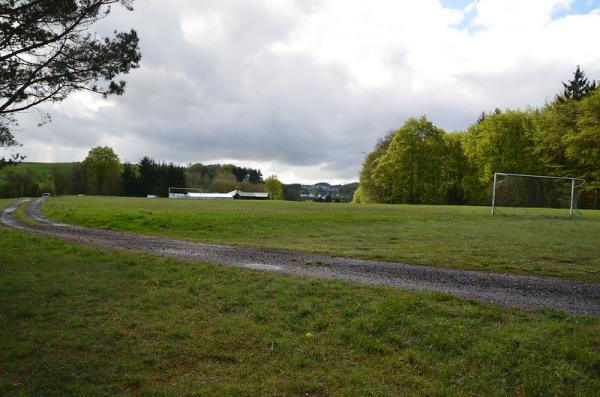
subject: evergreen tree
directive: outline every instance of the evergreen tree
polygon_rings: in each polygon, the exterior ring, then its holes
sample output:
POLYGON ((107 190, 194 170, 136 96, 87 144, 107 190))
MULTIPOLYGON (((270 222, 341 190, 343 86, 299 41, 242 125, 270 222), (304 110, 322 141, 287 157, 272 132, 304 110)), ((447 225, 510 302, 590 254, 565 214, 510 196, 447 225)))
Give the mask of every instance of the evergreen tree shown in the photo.
POLYGON ((139 194, 138 187, 138 181, 136 173, 134 168, 132 164, 127 162, 123 165, 122 180, 122 194, 126 196, 136 196, 139 194))
POLYGON ((182 167, 169 163, 166 167, 166 173, 165 184, 162 188, 161 195, 168 196, 168 187, 186 187, 186 168, 182 167))
POLYGON ((572 99, 573 100, 579 100, 586 96, 596 88, 596 81, 589 82, 584 73, 578 65, 574 74, 574 78, 566 83, 562 82, 564 89, 563 93, 559 100, 564 101, 572 99))
POLYGON ((139 175, 138 180, 138 193, 144 196, 150 194, 158 194, 158 168, 156 162, 152 159, 146 156, 139 162, 138 171, 139 175))

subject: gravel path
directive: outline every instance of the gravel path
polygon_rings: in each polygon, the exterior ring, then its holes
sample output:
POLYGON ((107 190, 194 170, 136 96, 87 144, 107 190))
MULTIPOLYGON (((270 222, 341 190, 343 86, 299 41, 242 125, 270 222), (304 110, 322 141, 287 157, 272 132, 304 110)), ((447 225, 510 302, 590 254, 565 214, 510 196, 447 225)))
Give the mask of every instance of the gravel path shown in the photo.
POLYGON ((58 223, 47 219, 41 212, 40 205, 44 199, 37 199, 29 204, 27 212, 40 225, 32 226, 19 223, 14 216, 14 212, 27 198, 5 209, 0 218, 3 225, 21 230, 60 238, 77 243, 179 258, 193 259, 205 262, 287 274, 340 279, 353 282, 409 289, 445 292, 467 298, 509 306, 528 308, 554 308, 577 314, 585 314, 600 317, 600 284, 558 279, 445 269, 375 261, 332 257, 279 250, 244 248, 144 236, 131 233, 101 230, 58 223))

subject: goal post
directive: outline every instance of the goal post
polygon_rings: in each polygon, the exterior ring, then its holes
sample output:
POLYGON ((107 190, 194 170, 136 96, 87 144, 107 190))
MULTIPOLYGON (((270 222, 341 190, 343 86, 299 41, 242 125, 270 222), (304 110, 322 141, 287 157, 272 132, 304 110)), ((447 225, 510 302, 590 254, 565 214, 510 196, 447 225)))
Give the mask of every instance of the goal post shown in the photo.
POLYGON ((541 207, 564 208, 568 206, 570 215, 573 215, 575 209, 577 204, 577 189, 585 183, 585 180, 573 177, 566 177, 508 173, 494 173, 492 195, 491 214, 495 216, 497 208, 502 205, 499 202, 499 194, 502 192, 512 197, 508 200, 507 206, 514 207, 541 207), (534 192, 532 194, 529 180, 537 181, 533 187, 534 192), (507 183, 513 179, 518 179, 522 183, 507 183), (544 186, 544 181, 552 182, 551 186, 544 186), (520 197, 524 194, 527 197, 520 197))

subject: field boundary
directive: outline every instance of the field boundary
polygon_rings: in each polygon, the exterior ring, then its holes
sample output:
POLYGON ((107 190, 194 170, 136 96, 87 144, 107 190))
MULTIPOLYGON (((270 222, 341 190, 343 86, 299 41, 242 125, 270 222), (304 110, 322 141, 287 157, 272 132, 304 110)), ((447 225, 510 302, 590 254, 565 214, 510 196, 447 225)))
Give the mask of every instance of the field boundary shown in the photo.
POLYGON ((453 294, 465 298, 512 307, 564 310, 571 313, 600 316, 600 284, 551 278, 447 269, 368 260, 342 258, 280 250, 236 247, 145 236, 132 233, 102 230, 53 222, 41 213, 42 198, 28 203, 27 214, 39 225, 26 225, 19 222, 14 216, 17 208, 27 201, 22 200, 6 208, 2 213, 1 222, 6 226, 29 232, 60 238, 76 243, 199 261, 223 265, 235 266, 251 270, 275 272, 284 274, 338 279, 352 282, 424 291, 434 291, 453 294))

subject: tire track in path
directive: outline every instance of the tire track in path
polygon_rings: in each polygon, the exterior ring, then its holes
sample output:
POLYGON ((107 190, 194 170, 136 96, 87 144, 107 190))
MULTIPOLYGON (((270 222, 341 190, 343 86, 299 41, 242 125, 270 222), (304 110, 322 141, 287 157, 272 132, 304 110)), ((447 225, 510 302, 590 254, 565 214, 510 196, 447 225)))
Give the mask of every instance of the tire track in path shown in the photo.
POLYGON ((461 297, 513 307, 545 309, 549 308, 562 310, 575 314, 582 314, 600 317, 600 284, 551 278, 457 270, 366 260, 333 257, 321 255, 280 250, 236 247, 145 236, 132 233, 102 230, 53 222, 41 213, 42 198, 28 203, 27 213, 38 225, 21 224, 15 217, 16 209, 30 199, 24 199, 6 208, 2 213, 0 220, 3 225, 20 230, 56 237, 76 243, 171 257, 190 259, 216 264, 294 275, 339 279, 352 282, 424 291, 435 291, 453 294, 461 297))

